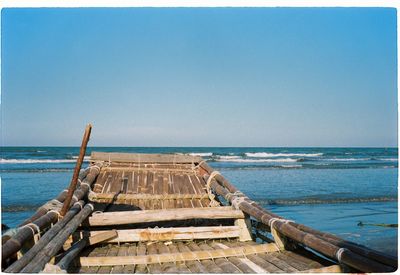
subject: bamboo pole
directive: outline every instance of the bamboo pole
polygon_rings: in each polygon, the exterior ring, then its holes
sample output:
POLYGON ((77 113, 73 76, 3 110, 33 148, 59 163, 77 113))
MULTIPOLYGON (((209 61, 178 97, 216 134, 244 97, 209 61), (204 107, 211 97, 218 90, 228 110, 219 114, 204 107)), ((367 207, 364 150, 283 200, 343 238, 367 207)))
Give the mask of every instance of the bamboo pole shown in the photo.
POLYGON ((52 240, 52 241, 45 246, 20 272, 27 273, 35 273, 40 272, 49 261, 62 247, 65 242, 68 238, 77 228, 94 210, 94 206, 90 203, 87 203, 84 208, 67 223, 64 227, 52 240))
MULTIPOLYGON (((348 249, 343 249, 320 238, 309 233, 306 233, 296 228, 290 223, 286 223, 276 218, 273 225, 282 234, 291 238, 300 243, 304 244, 328 257, 338 260, 356 269, 367 272, 387 272, 394 271, 395 268, 357 254, 348 249)), ((236 192, 239 191, 235 188, 231 188, 232 185, 226 180, 217 182, 219 177, 215 177, 211 182, 211 187, 217 194, 222 196, 232 203, 236 199, 236 206, 244 212, 254 217, 264 223, 268 225, 271 219, 278 217, 259 207, 255 207, 256 203, 247 198, 243 198, 243 194, 235 195, 225 188, 230 188, 236 192)), ((205 175, 205 179, 208 180, 208 175, 205 175)), ((207 168, 208 164, 204 169, 208 172, 207 168)))
POLYGON ((90 132, 91 134, 92 125, 88 124, 86 127, 82 142, 80 149, 80 153, 75 167, 73 175, 68 191, 67 195, 60 213, 61 216, 64 216, 68 210, 70 206, 71 201, 78 182, 78 178, 79 172, 81 168, 86 151, 88 140, 89 142, 90 132))
POLYGON ((55 237, 58 233, 76 214, 80 212, 85 202, 81 201, 72 207, 60 222, 56 224, 44 234, 32 248, 17 261, 15 262, 6 269, 5 272, 14 273, 20 272, 20 270, 28 264, 36 255, 40 251, 55 237))
POLYGON ((58 214, 54 212, 50 212, 29 224, 26 225, 20 228, 16 234, 4 243, 2 247, 2 261, 4 261, 11 256, 18 252, 26 241, 33 239, 34 235, 38 233, 51 225, 51 224, 56 222, 58 218, 58 214))
MULTIPOLYGON (((303 231, 308 233, 313 234, 331 243, 351 250, 365 257, 373 259, 382 263, 390 266, 397 267, 398 262, 396 257, 380 252, 358 244, 342 239, 332 234, 322 232, 311 228, 301 224, 290 222, 291 225, 303 231)), ((230 193, 234 193, 240 191, 221 175, 217 175, 215 178, 217 182, 226 188, 230 193)), ((249 198, 245 198, 246 201, 262 211, 265 211, 269 213, 271 217, 279 218, 283 218, 279 216, 266 210, 253 201, 252 202, 249 198)), ((208 164, 203 162, 200 167, 205 170, 209 175, 214 171, 208 164)))
MULTIPOLYGON (((35 226, 31 226, 29 228, 25 225, 21 227, 15 235, 4 243, 2 247, 2 259, 3 261, 19 251, 25 242, 32 238, 33 232, 38 233, 35 226)), ((89 186, 93 183, 99 173, 101 165, 100 163, 95 163, 97 164, 88 168, 86 172, 81 175, 86 175, 86 178, 82 182, 78 189, 74 193, 74 198, 71 203, 75 203, 81 199, 87 194, 89 190, 89 186)), ((53 223, 57 222, 58 218, 56 211, 50 211, 44 206, 40 209, 46 209, 47 213, 38 218, 31 222, 39 227, 42 231, 53 223)))
POLYGON ((75 258, 85 247, 89 245, 93 245, 115 237, 118 235, 116 230, 112 230, 110 231, 104 232, 93 237, 89 238, 82 239, 77 242, 71 246, 71 248, 66 251, 61 259, 57 264, 58 268, 59 266, 61 270, 66 270, 70 266, 69 265, 75 258))

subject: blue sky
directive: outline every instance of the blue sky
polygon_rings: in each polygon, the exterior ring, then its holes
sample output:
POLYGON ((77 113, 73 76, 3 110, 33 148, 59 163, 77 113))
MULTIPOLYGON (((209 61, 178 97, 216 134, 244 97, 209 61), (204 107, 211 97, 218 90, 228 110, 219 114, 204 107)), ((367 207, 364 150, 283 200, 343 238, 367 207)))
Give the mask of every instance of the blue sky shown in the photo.
POLYGON ((106 146, 397 146, 397 83, 396 10, 380 8, 194 8, 58 9, 2 9, 2 107, 2 145, 79 145, 86 122, 91 122, 93 126, 91 145, 106 146))

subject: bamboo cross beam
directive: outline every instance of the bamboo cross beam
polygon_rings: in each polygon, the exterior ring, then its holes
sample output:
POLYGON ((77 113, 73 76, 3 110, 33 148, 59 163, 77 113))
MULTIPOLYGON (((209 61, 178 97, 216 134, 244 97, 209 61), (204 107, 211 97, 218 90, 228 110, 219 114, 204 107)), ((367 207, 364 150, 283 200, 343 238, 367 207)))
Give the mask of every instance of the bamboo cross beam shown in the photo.
POLYGON ((93 126, 89 123, 86 127, 82 142, 80 149, 80 153, 78 158, 70 185, 68 189, 68 193, 60 213, 61 216, 64 216, 70 206, 73 194, 76 188, 78 180, 79 172, 81 168, 86 151, 87 145, 89 140, 92 127, 93 126))

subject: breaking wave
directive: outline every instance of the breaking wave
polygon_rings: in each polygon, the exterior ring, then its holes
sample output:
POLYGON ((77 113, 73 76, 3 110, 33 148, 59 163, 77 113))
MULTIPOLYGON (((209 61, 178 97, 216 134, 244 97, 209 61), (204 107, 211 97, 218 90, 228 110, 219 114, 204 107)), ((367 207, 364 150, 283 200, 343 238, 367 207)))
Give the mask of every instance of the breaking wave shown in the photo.
POLYGON ((261 157, 267 158, 278 157, 316 157, 321 156, 324 154, 322 153, 271 153, 263 152, 260 152, 256 153, 246 153, 244 154, 248 157, 262 158, 261 157))
POLYGON ((205 157, 212 156, 213 154, 212 152, 208 152, 206 153, 189 153, 189 155, 194 156, 198 156, 205 157))
POLYGON ((271 162, 296 162, 299 160, 297 159, 286 158, 276 159, 245 159, 236 158, 232 159, 216 159, 216 161, 227 162, 235 162, 246 163, 250 163, 271 162))
POLYGON ((73 163, 77 161, 73 159, 0 159, 0 164, 24 164, 43 163, 73 163))

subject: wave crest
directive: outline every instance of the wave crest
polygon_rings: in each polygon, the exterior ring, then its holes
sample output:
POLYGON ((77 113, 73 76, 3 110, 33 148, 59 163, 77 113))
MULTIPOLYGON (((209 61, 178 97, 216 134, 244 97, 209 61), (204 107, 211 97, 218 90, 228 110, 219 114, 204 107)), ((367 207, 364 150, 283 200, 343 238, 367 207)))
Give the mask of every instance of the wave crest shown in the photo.
POLYGON ((322 153, 271 153, 263 152, 260 152, 256 153, 246 153, 244 154, 248 157, 262 158, 261 157, 269 158, 276 157, 316 157, 321 156, 324 154, 322 153))
POLYGON ((73 159, 0 159, 0 164, 26 164, 45 163, 74 163, 77 161, 73 159))
POLYGON ((252 163, 273 162, 296 162, 299 160, 295 159, 288 158, 274 159, 238 159, 234 158, 236 159, 216 159, 216 161, 225 162, 231 162, 248 163, 252 163))

